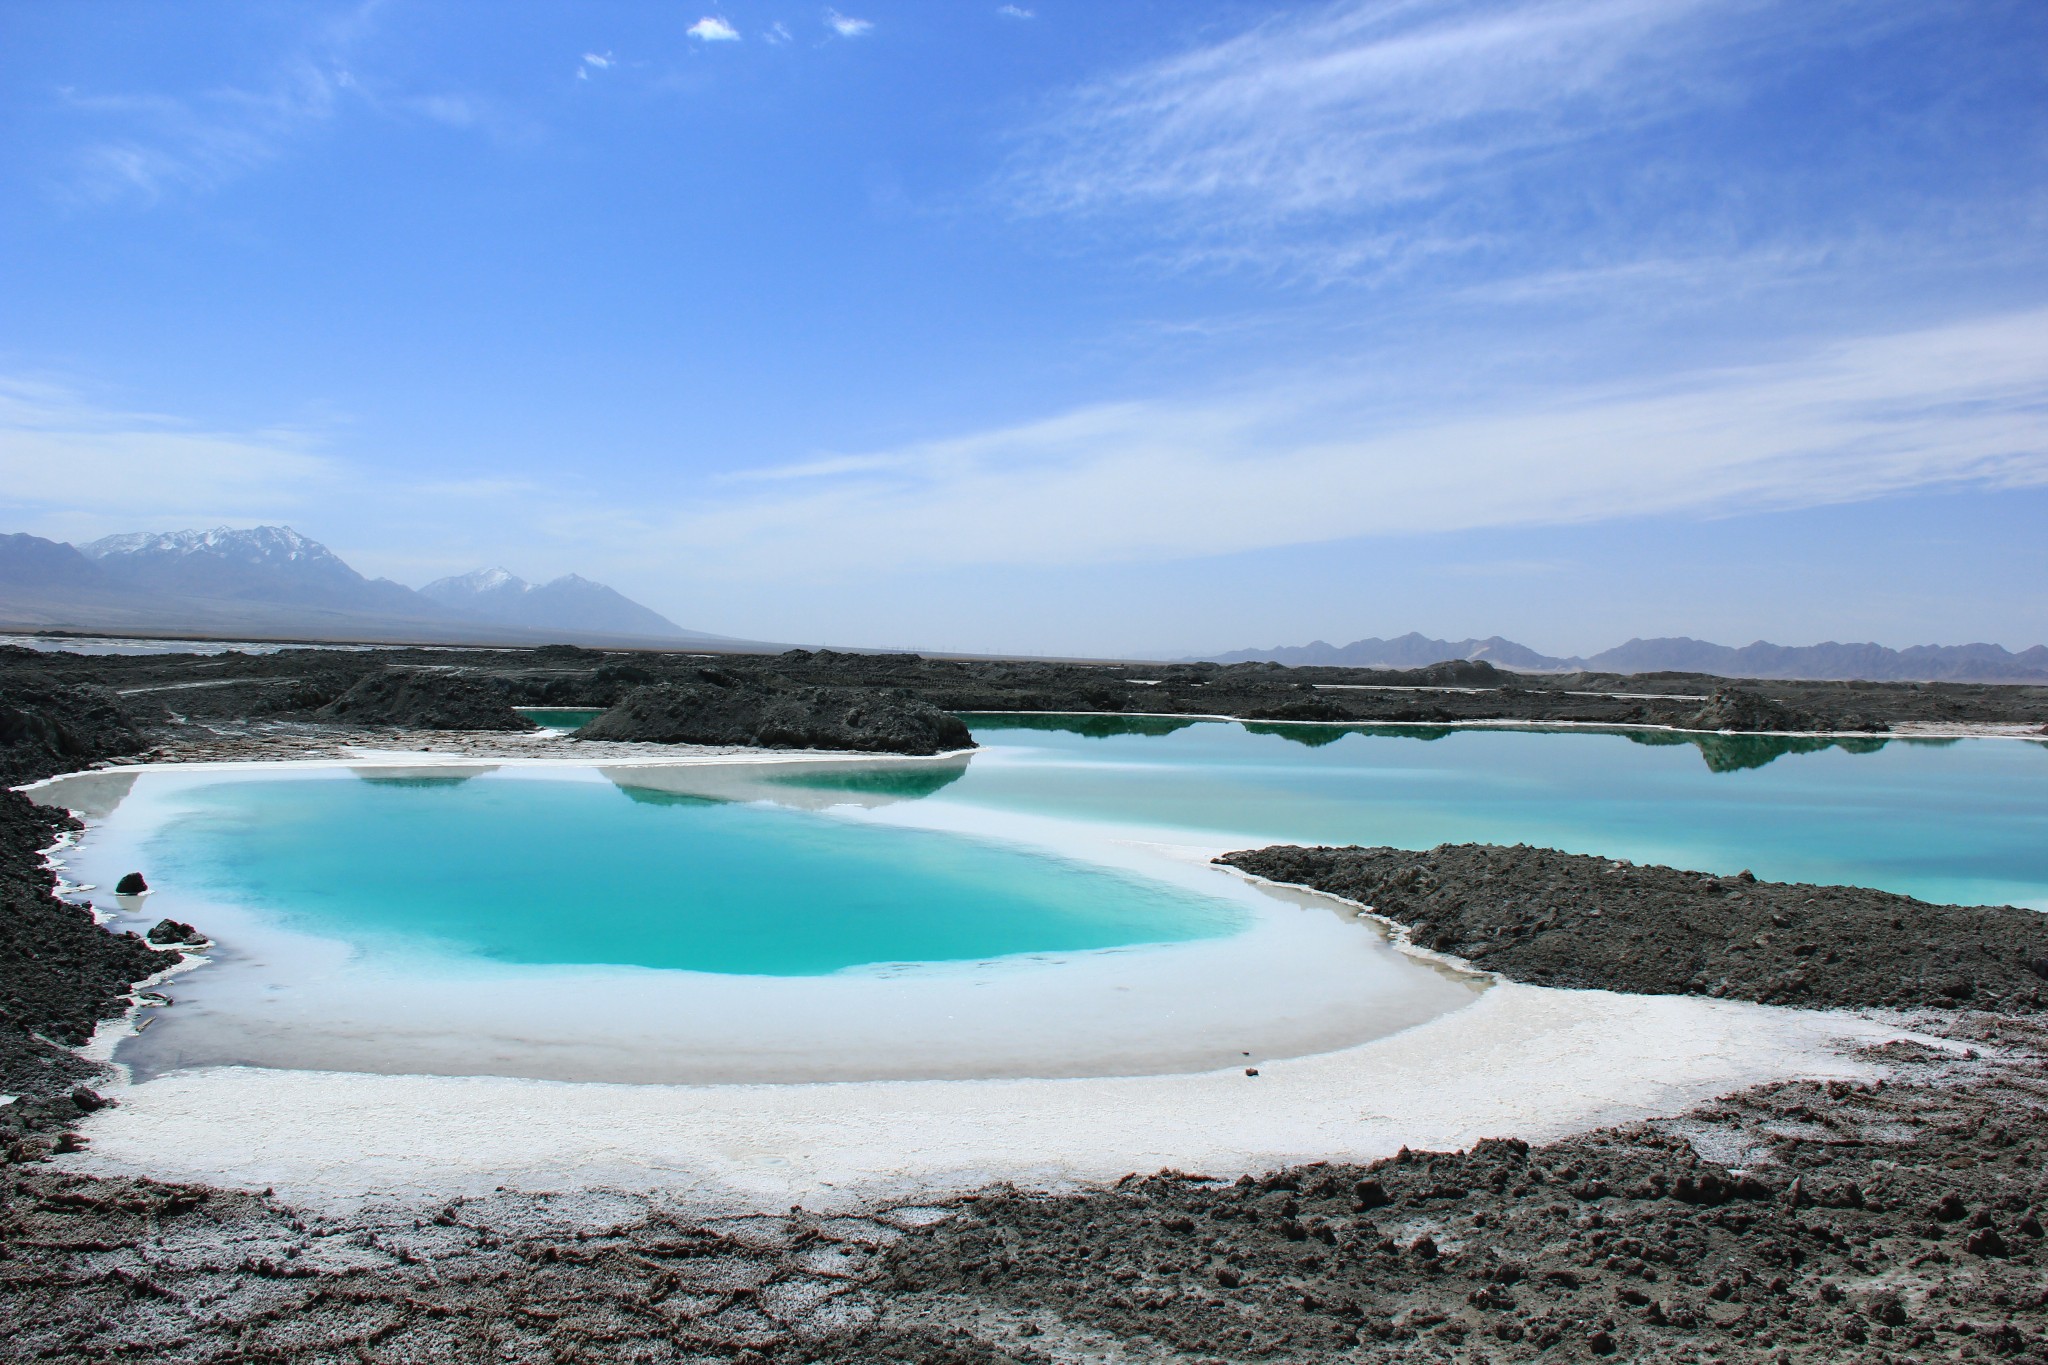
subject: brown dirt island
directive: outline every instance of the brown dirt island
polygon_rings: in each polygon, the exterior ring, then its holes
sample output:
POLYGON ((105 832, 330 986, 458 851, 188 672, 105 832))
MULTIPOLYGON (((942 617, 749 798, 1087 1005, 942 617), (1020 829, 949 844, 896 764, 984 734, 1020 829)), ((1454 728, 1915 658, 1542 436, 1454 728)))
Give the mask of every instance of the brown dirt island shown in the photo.
POLYGON ((1727 877, 1531 848, 1467 844, 1418 852, 1382 847, 1274 847, 1225 855, 1216 861, 1276 882, 1297 884, 1357 902, 1406 927, 1413 943, 1532 984, 1655 994, 1699 994, 1815 1008, 1973 1005, 2015 1012, 2039 1011, 2048 992, 2048 914, 2012 907, 1956 907, 1863 888, 1772 883, 1744 874, 1727 877))
POLYGON ((783 685, 735 675, 722 669, 706 667, 688 681, 639 687, 575 733, 578 739, 726 745, 928 755, 975 747, 969 731, 959 718, 901 690, 783 685))

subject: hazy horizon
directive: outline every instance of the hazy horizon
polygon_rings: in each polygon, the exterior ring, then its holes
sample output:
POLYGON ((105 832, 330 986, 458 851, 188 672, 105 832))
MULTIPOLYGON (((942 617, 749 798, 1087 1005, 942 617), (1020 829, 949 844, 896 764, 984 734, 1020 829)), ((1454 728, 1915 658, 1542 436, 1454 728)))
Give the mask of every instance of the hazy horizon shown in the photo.
POLYGON ((686 9, 380 3, 81 7, 0 0, 0 105, 15 133, 0 150, 0 528, 80 542, 115 532, 288 522, 365 573, 413 584, 496 564, 536 583, 574 572, 606 583, 687 628, 738 637, 993 653, 1161 657, 1405 634, 1509 638, 1554 655, 1589 654, 1637 637, 2029 646, 2048 641, 2048 136, 2048 8, 2013 0, 1927 11, 1854 0, 1502 0, 1498 3, 786 5, 745 0, 686 9))

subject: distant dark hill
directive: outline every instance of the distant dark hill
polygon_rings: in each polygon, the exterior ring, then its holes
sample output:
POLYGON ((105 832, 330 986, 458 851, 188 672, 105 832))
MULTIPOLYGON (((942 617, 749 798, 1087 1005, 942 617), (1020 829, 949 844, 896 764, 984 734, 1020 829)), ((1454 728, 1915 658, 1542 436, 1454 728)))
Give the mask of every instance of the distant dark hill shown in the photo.
POLYGON ((1690 672, 1737 678, 1820 680, 2016 682, 2048 682, 2048 646, 2035 646, 2015 654, 1998 645, 1920 646, 1899 650, 1871 643, 1782 646, 1762 641, 1738 648, 1683 637, 1636 639, 1589 657, 1551 657, 1501 637, 1447 641, 1411 633, 1391 640, 1371 638, 1336 647, 1320 640, 1306 645, 1205 656, 1219 663, 1270 661, 1296 666, 1413 668, 1444 659, 1483 659, 1500 667, 1530 671, 1587 671, 1617 673, 1690 672))
POLYGON ((603 631, 658 638, 707 639, 701 632, 689 631, 605 585, 571 574, 535 586, 499 567, 438 580, 421 588, 420 594, 447 609, 491 621, 543 630, 603 631))
POLYGON ((1367 638, 1340 647, 1318 640, 1306 645, 1205 656, 1209 660, 1224 663, 1273 661, 1291 666, 1332 666, 1414 668, 1452 659, 1484 659, 1500 667, 1529 670, 1562 670, 1575 666, 1572 662, 1551 658, 1500 636, 1449 642, 1412 632, 1392 639, 1367 638))
POLYGON ((111 586, 107 576, 89 559, 73 546, 25 534, 0 534, 0 582, 25 587, 40 586, 103 589, 111 586))
MULTIPOLYGON (((644 645, 715 642, 726 648, 781 648, 686 631, 604 585, 571 574, 536 588, 504 573, 497 593, 421 593, 387 579, 367 579, 323 545, 285 526, 115 535, 78 547, 29 535, 0 535, 0 629, 441 643, 644 645)), ((435 590, 466 580, 444 580, 435 590)))

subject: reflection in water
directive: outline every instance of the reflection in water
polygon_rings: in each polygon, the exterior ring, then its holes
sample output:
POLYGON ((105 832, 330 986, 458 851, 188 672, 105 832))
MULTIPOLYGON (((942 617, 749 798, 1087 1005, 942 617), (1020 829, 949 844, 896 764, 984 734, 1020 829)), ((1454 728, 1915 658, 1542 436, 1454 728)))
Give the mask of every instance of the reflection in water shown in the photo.
POLYGON ((479 765, 459 768, 439 766, 399 767, 360 766, 350 768, 351 772, 361 780, 375 785, 412 788, 442 788, 459 786, 480 775, 496 771, 499 765, 479 765))
MULTIPOLYGON (((1628 730, 1620 732, 1632 742, 1648 746, 1695 745, 1710 771, 1718 773, 1760 768, 1783 756, 1839 749, 1856 755, 1880 752, 1890 740, 1876 736, 1836 737, 1664 732, 1628 730)), ((1937 745, 1956 742, 1952 740, 1934 740, 1937 745)))
POLYGON ((72 810, 89 821, 104 820, 117 808, 130 793, 139 774, 132 772, 89 772, 65 776, 26 793, 37 805, 72 810))
MULTIPOLYGON (((1235 722, 1196 718, 1077 713, 962 713, 974 732, 1021 730, 1068 733, 1096 739, 1129 736, 1165 736, 1195 725, 1230 725, 1252 735, 1276 738, 1312 749, 1327 747, 1350 735, 1434 742, 1474 727, 1377 723, 1235 722)), ((1954 737, 1843 736, 1792 736, 1712 733, 1575 726, 1570 731, 1552 730, 1531 722, 1528 733, 1619 734, 1634 743, 1654 747, 1691 745, 1697 748, 1710 771, 1720 773, 1760 768, 1788 754, 1817 753, 1837 749, 1854 754, 1874 754, 1888 745, 1947 746, 1961 742, 1954 737)), ((791 780, 808 787, 825 785, 806 777, 791 780)))
POLYGON ((617 789, 630 800, 640 804, 656 806, 709 806, 724 804, 719 798, 693 794, 620 784, 617 789))
POLYGON ((966 771, 964 763, 939 767, 893 767, 871 768, 846 765, 773 776, 768 780, 778 785, 799 787, 811 790, 857 793, 906 800, 920 799, 932 795, 960 779, 966 771))
POLYGON ((1025 730, 1070 733, 1091 738, 1107 738, 1123 736, 1163 736, 1205 722, 1198 718, 1181 718, 1160 716, 1077 713, 961 713, 972 730, 1025 730))
POLYGON ((958 780, 966 772, 968 755, 957 755, 939 759, 891 759, 868 762, 826 761, 758 763, 740 762, 605 767, 598 770, 634 800, 659 800, 662 795, 720 802, 767 802, 795 809, 818 810, 854 805, 870 809, 929 796, 958 780))
POLYGON ((1307 725, 1271 722, 1245 722, 1243 726, 1246 732, 1255 735, 1275 737, 1312 748, 1319 748, 1335 742, 1351 731, 1343 727, 1328 725, 1307 725))

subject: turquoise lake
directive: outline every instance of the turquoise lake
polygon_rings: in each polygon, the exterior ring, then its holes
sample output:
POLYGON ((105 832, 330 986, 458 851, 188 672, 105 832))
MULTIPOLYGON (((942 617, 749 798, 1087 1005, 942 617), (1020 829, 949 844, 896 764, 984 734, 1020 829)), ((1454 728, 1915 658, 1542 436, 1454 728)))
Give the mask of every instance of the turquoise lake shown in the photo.
POLYGON ((1182 875, 1179 884, 1090 857, 1118 839, 1213 850, 1279 841, 1427 846, 1451 841, 1517 842, 1768 879, 1866 885, 1945 902, 2048 906, 2048 745, 2015 741, 1826 741, 1586 732, 1284 726, 1133 718, 973 716, 980 752, 956 765, 662 768, 671 778, 536 770, 446 776, 290 775, 194 782, 171 789, 145 848, 152 880, 260 911, 281 925, 377 952, 422 952, 511 964, 606 964, 762 976, 818 975, 871 964, 967 961, 1213 939, 1244 928, 1245 905, 1182 875), (652 787, 726 782, 706 795, 652 787))
POLYGON ((1242 914, 1226 902, 997 843, 914 830, 874 828, 762 804, 705 800, 594 780, 484 777, 278 777, 210 783, 175 794, 173 811, 146 845, 154 881, 264 911, 283 926, 388 952, 436 951, 509 963, 606 964, 754 975, 811 975, 872 963, 954 961, 1181 941, 1234 931, 1242 914))
POLYGON ((1745 870, 1773 880, 1862 885, 1951 903, 2012 903, 2048 910, 2048 743, 2011 740, 1833 740, 1634 732, 1262 725, 1152 718, 980 715, 968 717, 984 753, 934 800, 1074 819, 1186 831, 1225 839, 1428 847, 1443 842, 1525 843, 1723 873, 1745 870))

